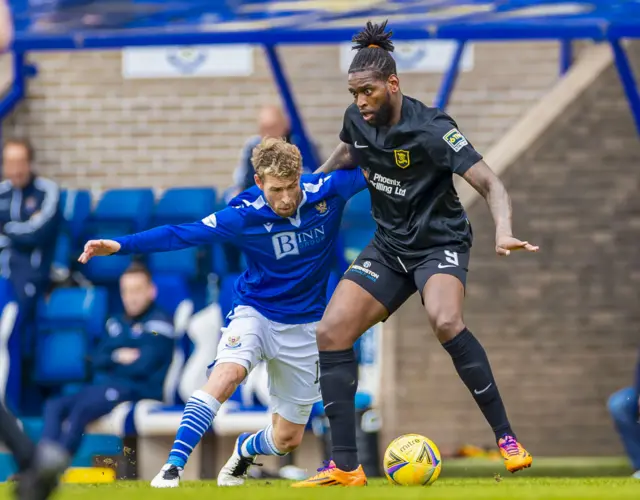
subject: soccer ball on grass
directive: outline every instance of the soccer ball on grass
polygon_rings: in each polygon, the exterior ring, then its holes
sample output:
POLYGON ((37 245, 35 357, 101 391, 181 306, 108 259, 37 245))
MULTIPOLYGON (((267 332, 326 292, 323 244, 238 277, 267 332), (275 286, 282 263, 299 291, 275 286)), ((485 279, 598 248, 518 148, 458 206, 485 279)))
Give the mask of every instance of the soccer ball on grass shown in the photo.
POLYGON ((439 477, 442 462, 440 453, 436 445, 426 437, 416 434, 407 434, 397 438, 388 445, 383 461, 385 474, 391 483, 406 486, 419 486, 432 484, 439 477))

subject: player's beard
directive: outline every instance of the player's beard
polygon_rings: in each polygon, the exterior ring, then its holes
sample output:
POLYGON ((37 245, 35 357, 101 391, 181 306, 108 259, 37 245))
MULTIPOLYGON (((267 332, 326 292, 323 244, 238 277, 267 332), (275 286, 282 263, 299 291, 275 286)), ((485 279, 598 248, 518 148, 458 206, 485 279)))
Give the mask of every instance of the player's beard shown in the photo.
POLYGON ((388 125, 392 118, 393 112, 391 101, 391 95, 387 90, 385 101, 380 105, 379 109, 375 112, 374 119, 369 123, 373 126, 377 127, 384 126, 388 125))

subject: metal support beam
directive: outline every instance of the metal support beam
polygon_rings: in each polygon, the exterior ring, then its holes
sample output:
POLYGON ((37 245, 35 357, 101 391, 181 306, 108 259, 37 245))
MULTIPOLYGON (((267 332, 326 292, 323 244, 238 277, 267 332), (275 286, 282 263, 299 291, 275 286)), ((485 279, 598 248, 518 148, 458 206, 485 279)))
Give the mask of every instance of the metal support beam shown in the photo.
POLYGON ((265 51, 289 117, 290 121, 292 134, 296 136, 298 140, 296 144, 299 148, 303 157, 304 165, 314 171, 319 167, 318 160, 315 156, 315 150, 310 141, 303 124, 302 118, 299 112, 288 80, 286 76, 275 46, 273 45, 265 45, 265 51))
POLYGON ((26 65, 24 53, 13 53, 13 66, 14 78, 12 86, 5 96, 0 101, 0 122, 4 119, 24 97, 26 93, 26 78, 34 69, 26 65))
POLYGON ((640 95, 637 83, 634 76, 633 71, 628 59, 626 52, 620 43, 620 39, 612 39, 609 41, 613 51, 616 67, 623 87, 628 100, 631 112, 639 135, 640 133, 640 95))
POLYGON ((456 50, 453 55, 448 69, 444 76, 439 90, 433 102, 434 106, 444 110, 447 106, 456 83, 459 73, 459 68, 466 44, 466 41, 459 41, 457 45, 456 50))
POLYGON ((572 64, 573 60, 573 51, 572 40, 568 39, 564 39, 560 41, 560 75, 563 76, 570 68, 572 64))

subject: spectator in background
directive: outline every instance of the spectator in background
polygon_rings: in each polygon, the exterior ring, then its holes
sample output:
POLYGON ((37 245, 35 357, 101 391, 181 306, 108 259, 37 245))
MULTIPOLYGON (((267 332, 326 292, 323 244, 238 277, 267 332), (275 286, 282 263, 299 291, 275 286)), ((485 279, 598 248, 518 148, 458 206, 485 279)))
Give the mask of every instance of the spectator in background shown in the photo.
MULTIPOLYGON (((227 204, 232 198, 241 192, 255 185, 254 176, 254 170, 251 163, 251 158, 253 150, 261 141, 263 137, 285 138, 289 142, 299 146, 300 139, 296 136, 292 135, 289 122, 286 116, 280 107, 271 105, 263 107, 258 116, 258 135, 250 137, 242 148, 240 163, 234 172, 234 187, 226 193, 226 200, 227 204)), ((305 164, 305 159, 303 156, 303 173, 312 173, 311 166, 305 164)), ((317 160, 320 160, 316 146, 312 143, 317 160)))
POLYGON ((155 306, 156 290, 149 272, 143 264, 133 263, 120 278, 120 288, 125 314, 112 317, 106 322, 106 336, 98 345, 92 358, 94 373, 93 382, 75 394, 51 399, 45 405, 43 434, 38 449, 40 453, 64 457, 63 463, 67 464, 79 448, 84 431, 87 425, 110 412, 122 402, 146 399, 162 400, 164 380, 172 361, 175 341, 173 324, 169 316, 155 306))
POLYGON ((32 169, 34 158, 34 152, 30 143, 23 139, 11 139, 5 142, 2 152, 2 166, 3 180, 0 184, 0 269, 3 277, 11 282, 19 303, 21 316, 27 320, 33 318, 36 301, 50 283, 50 271, 55 249, 55 244, 60 226, 61 216, 59 209, 60 190, 57 184, 51 180, 38 176, 32 169))
POLYGON ((616 427, 628 456, 635 471, 633 475, 634 478, 640 479, 640 371, 640 357, 636 369, 636 376, 635 385, 621 390, 613 394, 609 399, 608 406, 616 427))
POLYGON ((8 4, 6 0, 0 0, 0 54, 8 48, 12 41, 13 35, 13 24, 8 4))

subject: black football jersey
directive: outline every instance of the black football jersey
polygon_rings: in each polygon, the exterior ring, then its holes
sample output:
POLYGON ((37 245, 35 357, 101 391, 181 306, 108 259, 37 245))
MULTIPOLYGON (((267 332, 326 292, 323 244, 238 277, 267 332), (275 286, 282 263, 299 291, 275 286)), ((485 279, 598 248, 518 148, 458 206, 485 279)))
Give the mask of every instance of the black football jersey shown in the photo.
POLYGON ((441 110, 428 107, 416 99, 404 95, 400 122, 394 126, 382 128, 372 127, 364 121, 355 103, 347 108, 340 137, 342 141, 353 146, 352 150, 358 165, 368 173, 368 186, 372 203, 372 215, 378 225, 373 244, 392 258, 419 259, 435 247, 446 247, 463 252, 471 246, 472 237, 470 225, 453 184, 453 172, 461 176, 482 157, 459 131, 453 119, 441 110))

